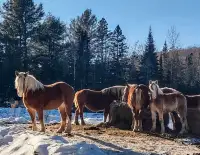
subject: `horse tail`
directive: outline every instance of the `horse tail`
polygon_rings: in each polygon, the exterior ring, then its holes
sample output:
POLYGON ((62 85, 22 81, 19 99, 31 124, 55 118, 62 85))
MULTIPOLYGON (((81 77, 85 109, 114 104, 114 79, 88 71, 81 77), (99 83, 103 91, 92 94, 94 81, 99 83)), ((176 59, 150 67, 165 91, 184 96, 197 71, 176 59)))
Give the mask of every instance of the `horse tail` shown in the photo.
POLYGON ((135 92, 136 94, 136 105, 139 106, 140 106, 141 102, 140 104, 142 96, 142 92, 141 89, 136 88, 135 92))
POLYGON ((74 100, 74 104, 77 109, 78 106, 78 96, 79 92, 76 92, 75 95, 74 100))

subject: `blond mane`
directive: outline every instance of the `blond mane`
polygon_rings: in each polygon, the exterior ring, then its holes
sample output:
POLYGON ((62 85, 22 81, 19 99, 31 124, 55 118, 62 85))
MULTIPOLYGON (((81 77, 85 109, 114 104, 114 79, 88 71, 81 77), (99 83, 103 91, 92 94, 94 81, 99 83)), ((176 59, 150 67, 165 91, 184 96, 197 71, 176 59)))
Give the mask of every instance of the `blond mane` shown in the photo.
POLYGON ((162 90, 159 86, 157 86, 159 85, 154 82, 152 82, 149 86, 150 89, 152 94, 153 99, 156 99, 158 95, 160 95, 164 94, 162 90))
POLYGON ((25 77, 23 72, 20 72, 18 76, 16 77, 15 82, 15 88, 17 89, 18 93, 19 96, 22 97, 24 92, 26 90, 36 91, 36 90, 40 89, 44 89, 44 85, 39 81, 32 75, 29 75, 29 74, 26 76, 25 77), (25 81, 25 85, 24 83, 25 81), (23 90, 24 88, 25 90, 23 90))

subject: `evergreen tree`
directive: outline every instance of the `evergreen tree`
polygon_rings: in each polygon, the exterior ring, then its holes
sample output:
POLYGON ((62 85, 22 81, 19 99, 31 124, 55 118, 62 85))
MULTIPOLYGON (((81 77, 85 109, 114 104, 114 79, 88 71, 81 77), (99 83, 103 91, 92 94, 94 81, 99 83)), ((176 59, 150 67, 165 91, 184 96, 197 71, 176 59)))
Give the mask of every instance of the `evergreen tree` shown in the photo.
POLYGON ((107 79, 109 73, 108 66, 109 57, 110 39, 110 33, 108 29, 108 24, 104 17, 98 22, 96 34, 96 38, 95 45, 96 45, 95 52, 95 63, 94 76, 95 86, 93 87, 100 88, 104 88, 103 84, 104 85, 106 85, 108 80, 107 79))
POLYGON ((30 57, 29 46, 31 38, 34 33, 35 29, 38 25, 44 13, 41 4, 37 5, 31 0, 28 1, 24 0, 7 0, 3 5, 0 13, 2 21, 0 24, 0 40, 4 55, 3 56, 3 62, 1 66, 1 71, 3 72, 2 77, 2 81, 0 91, 3 90, 2 95, 3 93, 3 98, 11 98, 14 96, 9 92, 13 92, 14 87, 13 83, 14 79, 14 70, 28 70, 28 63, 31 59, 30 57))
POLYGON ((28 57, 29 53, 28 52, 28 47, 29 41, 34 34, 35 30, 44 14, 42 4, 36 5, 32 0, 26 1, 28 0, 7 0, 3 5, 1 13, 2 17, 4 21, 9 27, 10 35, 9 37, 12 38, 14 37, 16 41, 17 39, 19 49, 22 53, 23 68, 26 70, 28 69, 28 57))
POLYGON ((157 56, 155 52, 155 48, 154 41, 151 29, 151 26, 149 29, 149 32, 147 40, 145 47, 145 50, 141 61, 140 74, 140 82, 146 84, 148 84, 148 81, 151 80, 157 79, 158 67, 157 56))
MULTIPOLYGON (((40 67, 34 66, 34 68, 32 69, 43 70, 43 79, 47 82, 53 82, 61 79, 63 75, 62 62, 65 61, 61 55, 63 56, 64 54, 64 48, 65 44, 64 44, 66 28, 64 23, 60 21, 60 19, 55 17, 50 14, 44 19, 44 20, 42 24, 38 27, 37 33, 34 38, 34 44, 40 47, 40 51, 37 51, 36 56, 39 57, 42 55, 45 59, 41 59, 40 63, 40 67), (48 77, 50 78, 48 79, 45 78, 48 77)), ((39 62, 36 62, 36 66, 37 64, 39 62)))
POLYGON ((91 10, 88 9, 84 11, 84 13, 80 16, 79 16, 71 22, 69 29, 69 35, 71 42, 75 45, 74 62, 74 78, 75 88, 78 89, 83 88, 87 88, 90 82, 91 83, 92 83, 91 72, 92 72, 91 65, 92 67, 91 61, 95 54, 94 52, 96 47, 95 46, 94 41, 93 43, 96 33, 96 26, 97 26, 96 22, 97 20, 95 15, 93 15, 91 10))
POLYGON ((124 69, 127 64, 126 63, 124 60, 126 56, 128 47, 127 46, 125 40, 126 42, 126 39, 122 32, 122 31, 119 25, 117 25, 117 26, 112 34, 111 43, 112 44, 111 49, 111 56, 110 73, 110 83, 115 84, 121 84, 125 82, 125 78, 124 75, 125 71, 124 69))

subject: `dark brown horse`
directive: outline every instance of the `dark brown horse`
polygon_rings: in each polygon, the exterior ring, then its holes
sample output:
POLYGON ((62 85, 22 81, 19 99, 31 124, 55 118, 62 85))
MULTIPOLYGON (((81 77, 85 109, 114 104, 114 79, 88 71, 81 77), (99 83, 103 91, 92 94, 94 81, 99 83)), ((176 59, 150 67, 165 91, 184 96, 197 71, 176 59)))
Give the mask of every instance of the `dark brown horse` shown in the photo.
POLYGON ((81 121, 81 125, 85 125, 84 119, 83 116, 83 112, 84 106, 90 110, 94 112, 100 111, 104 111, 104 122, 106 122, 108 114, 109 114, 110 106, 111 103, 115 100, 121 100, 124 88, 124 86, 114 86, 112 87, 106 88, 100 91, 96 91, 88 89, 84 89, 76 92, 74 100, 75 105, 76 109, 75 114, 75 124, 79 124, 78 120, 78 116, 80 115, 81 121))
POLYGON ((28 72, 17 72, 16 70, 15 75, 16 73, 15 83, 15 87, 17 90, 18 96, 23 97, 23 102, 29 113, 32 121, 32 128, 33 130, 37 130, 36 125, 35 112, 39 113, 38 114, 39 120, 41 124, 41 132, 45 132, 45 127, 43 119, 43 110, 50 110, 58 108, 60 112, 61 116, 61 125, 57 132, 60 133, 64 131, 70 133, 71 131, 71 110, 73 103, 74 95, 75 93, 73 87, 63 82, 57 82, 50 85, 44 85, 40 82, 33 76, 31 74, 30 76, 28 72), (65 130, 66 122, 66 118, 68 121, 67 127, 65 130))

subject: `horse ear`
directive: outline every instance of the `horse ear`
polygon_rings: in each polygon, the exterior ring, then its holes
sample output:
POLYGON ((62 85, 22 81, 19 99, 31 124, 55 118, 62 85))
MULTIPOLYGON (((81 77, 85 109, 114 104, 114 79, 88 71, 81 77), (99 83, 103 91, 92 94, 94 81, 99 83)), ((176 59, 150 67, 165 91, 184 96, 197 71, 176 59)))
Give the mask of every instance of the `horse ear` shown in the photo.
POLYGON ((29 76, 29 71, 27 72, 25 72, 25 78, 28 74, 29 76))
POLYGON ((149 84, 152 84, 152 80, 149 80, 149 84))
POLYGON ((19 72, 17 71, 15 71, 15 76, 18 76, 19 74, 19 72))
POLYGON ((158 80, 157 80, 155 82, 158 86, 158 80))

